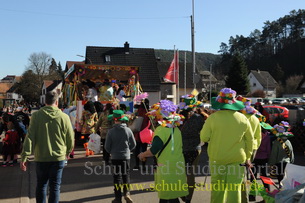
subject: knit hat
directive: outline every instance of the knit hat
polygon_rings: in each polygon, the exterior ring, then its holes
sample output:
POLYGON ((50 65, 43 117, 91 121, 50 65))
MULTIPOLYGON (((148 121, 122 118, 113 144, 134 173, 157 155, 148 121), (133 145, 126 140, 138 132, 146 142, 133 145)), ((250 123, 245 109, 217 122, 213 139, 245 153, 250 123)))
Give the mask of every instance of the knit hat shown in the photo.
POLYGON ((153 105, 152 106, 147 114, 148 116, 153 118, 157 120, 157 121, 161 126, 166 127, 173 128, 177 126, 180 126, 183 122, 184 117, 176 112, 178 106, 173 103, 172 101, 166 100, 161 100, 160 102, 153 105))
POLYGON ((290 132, 290 127, 289 123, 285 121, 281 121, 281 123, 274 125, 272 130, 271 131, 272 133, 278 137, 290 137, 294 136, 292 132, 290 132))
POLYGON ((192 109, 198 106, 201 106, 202 104, 202 102, 198 101, 197 100, 195 96, 196 95, 189 94, 181 96, 181 98, 182 98, 180 103, 179 104, 179 109, 183 110, 184 109, 192 109))
POLYGON ((123 121, 129 121, 128 116, 127 118, 124 114, 124 111, 120 110, 113 110, 113 114, 112 114, 107 117, 108 119, 108 120, 123 121))
POLYGON ((212 98, 212 102, 211 100, 213 110, 214 109, 223 109, 234 110, 238 111, 244 108, 245 108, 243 102, 239 101, 236 100, 236 91, 235 91, 230 88, 224 88, 222 89, 221 89, 217 97, 212 98))

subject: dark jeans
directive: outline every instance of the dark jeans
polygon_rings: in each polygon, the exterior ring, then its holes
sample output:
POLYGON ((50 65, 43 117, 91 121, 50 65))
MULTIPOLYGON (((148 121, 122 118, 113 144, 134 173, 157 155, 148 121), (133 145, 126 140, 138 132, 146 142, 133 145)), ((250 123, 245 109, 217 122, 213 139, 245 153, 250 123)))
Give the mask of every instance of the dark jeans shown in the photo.
POLYGON ((108 164, 109 163, 110 155, 105 149, 105 145, 106 139, 101 139, 101 142, 103 146, 102 150, 103 148, 103 160, 108 164))
POLYGON ((187 177, 187 181, 189 194, 186 197, 185 195, 185 200, 191 201, 194 192, 195 186, 195 174, 196 168, 198 164, 200 158, 201 150, 197 150, 193 151, 183 152, 185 160, 186 171, 187 177))
MULTIPOLYGON (((139 166, 140 159, 139 161, 138 155, 142 152, 144 152, 147 150, 147 146, 148 144, 147 143, 137 142, 136 141, 136 146, 134 152, 136 162, 136 166, 139 166)), ((142 162, 143 165, 145 165, 145 162, 142 162)))
POLYGON ((129 186, 130 182, 130 159, 126 160, 114 160, 112 159, 113 172, 114 186, 115 197, 118 199, 119 199, 122 197, 122 193, 121 189, 123 189, 123 192, 125 196, 130 190, 129 186))
POLYGON ((280 183, 283 179, 284 177, 285 167, 286 169, 287 162, 280 162, 282 163, 277 163, 276 165, 278 169, 278 172, 277 177, 279 186, 281 189, 281 185, 280 183))
POLYGON ((49 196, 48 203, 58 203, 59 201, 60 191, 60 187, 64 165, 65 161, 59 161, 55 162, 36 162, 36 174, 37 178, 36 195, 36 202, 39 203, 45 203, 46 201, 47 187, 49 183, 49 196))

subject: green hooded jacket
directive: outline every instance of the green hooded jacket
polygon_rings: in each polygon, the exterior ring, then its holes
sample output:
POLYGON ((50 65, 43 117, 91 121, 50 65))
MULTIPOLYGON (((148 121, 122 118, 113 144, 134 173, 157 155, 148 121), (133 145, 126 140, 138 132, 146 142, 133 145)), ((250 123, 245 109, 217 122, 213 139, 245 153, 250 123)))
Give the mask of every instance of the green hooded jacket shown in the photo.
POLYGON ((65 160, 74 147, 74 133, 69 117, 58 108, 53 106, 46 106, 33 113, 31 118, 30 123, 26 137, 23 146, 23 150, 21 156, 21 161, 24 162, 26 161, 28 156, 32 154, 32 148, 34 152, 34 161, 39 162, 45 162, 60 161, 65 160))

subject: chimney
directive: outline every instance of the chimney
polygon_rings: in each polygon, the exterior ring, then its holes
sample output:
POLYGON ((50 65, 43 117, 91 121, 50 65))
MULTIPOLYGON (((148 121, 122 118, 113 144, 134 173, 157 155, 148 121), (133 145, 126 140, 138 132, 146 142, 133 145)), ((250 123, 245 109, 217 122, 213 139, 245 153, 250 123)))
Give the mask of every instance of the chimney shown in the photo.
POLYGON ((260 71, 261 70, 257 69, 257 72, 260 73, 260 71))
POLYGON ((129 43, 126 41, 124 45, 124 48, 125 54, 129 54, 129 43))

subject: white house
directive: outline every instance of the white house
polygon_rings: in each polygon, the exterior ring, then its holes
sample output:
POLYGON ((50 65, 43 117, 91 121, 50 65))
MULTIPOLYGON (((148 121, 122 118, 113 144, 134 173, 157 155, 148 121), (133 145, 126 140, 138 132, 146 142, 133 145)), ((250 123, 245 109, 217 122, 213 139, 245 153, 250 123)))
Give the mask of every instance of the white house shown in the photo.
POLYGON ((43 81, 42 92, 40 96, 40 102, 42 105, 45 104, 45 96, 47 92, 52 91, 57 91, 57 92, 60 96, 61 92, 62 86, 62 83, 63 85, 62 80, 45 80, 43 81))
POLYGON ((7 76, 0 80, 0 101, 1 99, 0 103, 4 103, 2 104, 6 106, 16 103, 14 102, 19 102, 23 100, 22 96, 16 93, 17 85, 16 85, 21 79, 21 77, 19 76, 11 75, 7 75, 7 76))
POLYGON ((250 84, 250 89, 251 93, 256 92, 254 91, 260 90, 264 91, 266 93, 266 97, 276 97, 276 91, 277 83, 273 77, 272 77, 268 71, 252 70, 251 70, 248 76, 248 77, 250 84))
POLYGON ((9 99, 14 100, 18 102, 22 101, 23 99, 22 95, 18 94, 16 91, 17 86, 15 83, 6 93, 6 98, 9 99))

